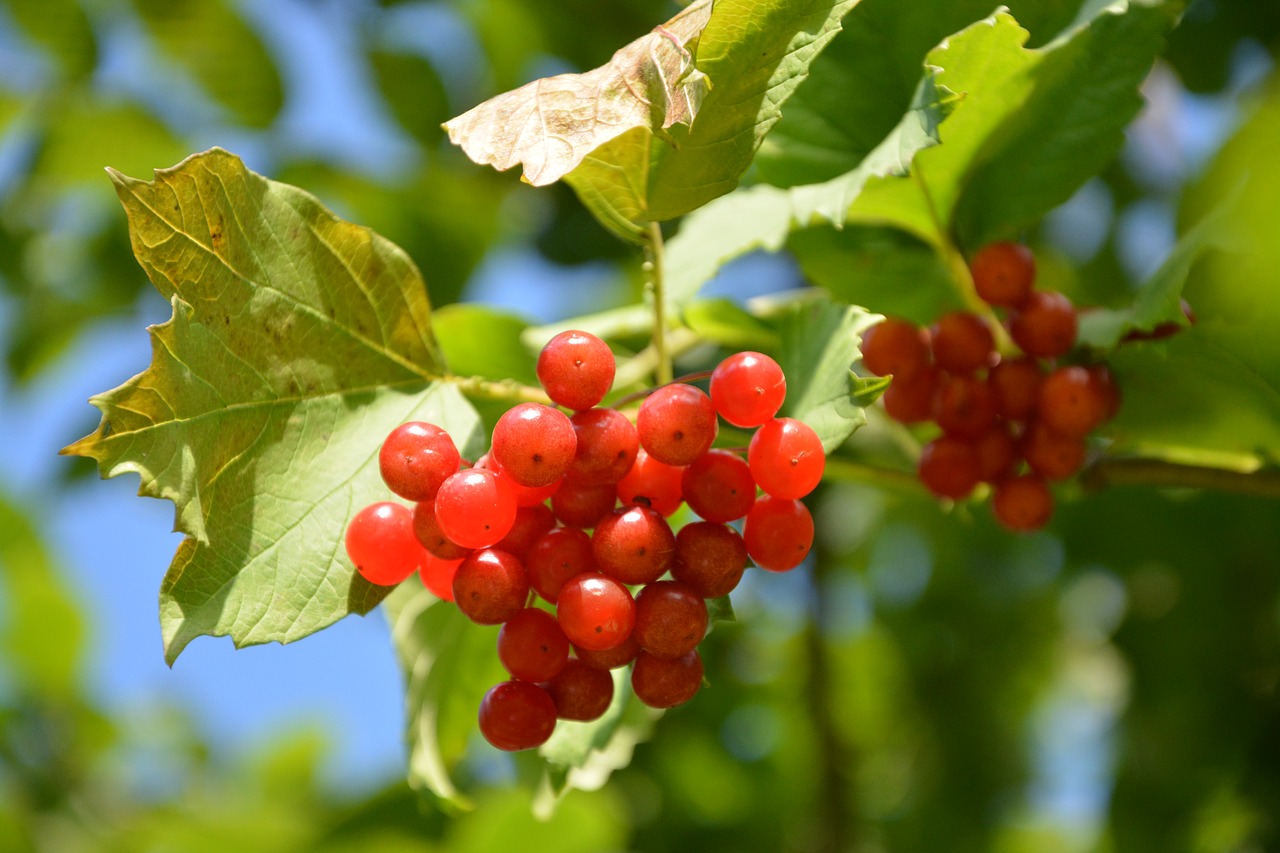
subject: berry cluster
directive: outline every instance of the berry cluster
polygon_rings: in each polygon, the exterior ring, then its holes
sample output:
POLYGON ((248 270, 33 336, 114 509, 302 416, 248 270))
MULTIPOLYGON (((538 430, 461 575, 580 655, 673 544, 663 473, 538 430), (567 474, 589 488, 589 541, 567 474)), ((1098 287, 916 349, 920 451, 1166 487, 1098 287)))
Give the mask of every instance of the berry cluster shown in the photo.
POLYGON ((800 499, 817 487, 826 463, 818 434, 800 420, 776 417, 787 387, 780 365, 761 353, 741 352, 724 359, 710 376, 710 395, 690 384, 676 382, 649 392, 632 418, 615 409, 598 406, 614 382, 615 358, 603 340, 574 330, 551 339, 538 358, 537 376, 556 407, 524 402, 505 412, 493 428, 490 452, 471 466, 464 463, 448 434, 429 423, 405 423, 390 433, 380 451, 381 474, 389 489, 415 506, 387 501, 364 508, 350 522, 345 536, 348 554, 363 576, 375 583, 395 584, 417 571, 426 587, 479 625, 501 625, 496 652, 511 678, 489 690, 479 708, 479 728, 490 744, 505 750, 528 749, 546 742, 558 719, 591 720, 603 714, 613 698, 612 669, 630 665, 632 692, 649 707, 668 708, 689 700, 703 684, 703 666, 697 650, 710 622, 706 600, 726 595, 738 585, 749 558, 762 569, 785 572, 801 563, 813 543, 814 520, 800 499), (745 454, 713 447, 719 419, 755 431, 745 454), (684 502, 702 519, 674 531, 667 520, 684 502), (742 533, 728 523, 742 520, 742 533))
POLYGON ((970 267, 977 295, 993 308, 1004 311, 1004 325, 1018 352, 998 353, 992 326, 984 316, 963 310, 944 315, 928 329, 891 317, 867 331, 862 344, 863 363, 872 374, 894 377, 882 400, 887 415, 905 424, 936 423, 942 433, 924 446, 916 469, 920 480, 936 496, 957 500, 969 496, 980 483, 991 484, 994 516, 1012 531, 1043 528, 1053 513, 1053 498, 1047 483, 1068 478, 1084 465, 1087 435, 1116 414, 1120 393, 1106 365, 1057 363, 1074 348, 1077 334, 1077 311, 1062 293, 1034 289, 1035 261, 1028 247, 1003 241, 987 245, 973 257, 970 267))

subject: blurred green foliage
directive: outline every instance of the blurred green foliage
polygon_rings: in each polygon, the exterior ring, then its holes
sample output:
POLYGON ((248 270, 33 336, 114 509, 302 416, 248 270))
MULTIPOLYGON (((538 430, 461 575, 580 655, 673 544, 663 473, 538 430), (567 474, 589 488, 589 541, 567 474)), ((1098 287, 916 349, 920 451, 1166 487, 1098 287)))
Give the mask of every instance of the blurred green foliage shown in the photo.
MULTIPOLYGON (((180 714, 158 707, 145 720, 110 719, 84 695, 82 658, 93 631, 33 520, 7 495, 0 505, 0 851, 763 850, 952 851, 1256 851, 1280 849, 1280 506, 1276 501, 1204 491, 1118 487, 1065 502, 1048 533, 1013 539, 964 507, 946 514, 922 494, 893 482, 825 486, 816 503, 821 547, 813 574, 762 578, 734 596, 738 622, 718 626, 706 644, 709 690, 661 720, 632 763, 598 793, 571 792, 547 824, 530 816, 532 793, 500 758, 467 769, 479 785, 475 811, 445 818, 401 782, 361 799, 323 787, 316 772, 325 745, 305 730, 254 755, 216 756, 180 714)), ((385 37, 410 3, 355 4, 361 24, 351 36, 369 91, 413 153, 392 175, 320 155, 283 121, 292 93, 277 48, 239 3, 0 2, 0 36, 23 60, 0 73, 0 281, 10 326, 5 357, 12 382, 44 383, 70 344, 103 320, 133 312, 145 287, 102 166, 142 176, 223 135, 253 140, 276 178, 300 185, 402 246, 426 272, 435 304, 453 303, 494 247, 534 247, 559 263, 628 257, 561 187, 536 195, 510 178, 467 166, 441 142, 438 124, 476 101, 552 68, 588 69, 672 11, 670 3, 459 0, 444 4, 481 47, 475 71, 385 37), (112 85, 102 63, 120 38, 184 82, 171 101, 197 93, 199 110, 112 85)), ((1182 443, 1204 435, 1265 436, 1275 421, 1241 430, 1223 383, 1280 400, 1276 375, 1187 374, 1181 348, 1213 348, 1229 367, 1234 346, 1262 350, 1271 340, 1233 338, 1234 319, 1276 310, 1276 72, 1280 25, 1274 3, 1200 0, 1171 38, 1158 72, 1243 110, 1239 133, 1202 176, 1196 163, 1157 175, 1133 153, 1106 169, 1098 183, 1103 229, 1095 252, 1070 247, 1052 227, 1026 232, 1045 260, 1042 274, 1086 301, 1124 292, 1136 278, 1125 258, 1124 214, 1152 203, 1193 223, 1242 183, 1246 188, 1235 229, 1248 251, 1244 265, 1214 255, 1194 267, 1187 287, 1202 326, 1171 342, 1132 351, 1132 375, 1160 378, 1130 398, 1164 403, 1129 410, 1182 443), (1272 75, 1271 84, 1232 102, 1250 56, 1272 75)), ((797 234, 794 246, 810 279, 839 288, 853 267, 880 301, 869 308, 924 318, 938 309, 921 284, 945 275, 933 253, 898 233, 867 228, 797 234)), ((877 20, 903 25, 884 67, 913 70, 927 48, 989 7, 954 3, 955 22, 897 13, 896 4, 864 0, 867 51, 884 42, 877 20)), ((869 149, 901 114, 915 84, 916 74, 885 79, 882 96, 843 132, 869 149)), ((503 357, 466 339, 477 309, 453 308, 440 317, 443 346, 469 365, 503 357)), ((1039 45, 1075 13, 1075 2, 1009 3, 1039 45)), ((874 425, 859 436, 860 453, 893 461, 899 446, 874 425)), ((835 111, 840 92, 799 90, 796 115, 835 111)))

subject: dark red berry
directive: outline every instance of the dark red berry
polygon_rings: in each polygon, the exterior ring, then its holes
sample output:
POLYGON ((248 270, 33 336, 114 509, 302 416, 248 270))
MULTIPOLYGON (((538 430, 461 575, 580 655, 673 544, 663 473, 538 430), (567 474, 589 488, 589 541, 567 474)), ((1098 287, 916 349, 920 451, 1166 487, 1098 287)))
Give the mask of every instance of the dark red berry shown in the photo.
POLYGON ((928 332, 909 321, 899 318, 890 317, 862 332, 861 355, 863 364, 867 371, 878 376, 892 375, 896 382, 911 377, 928 364, 930 352, 928 332))
POLYGON ((1065 366, 1053 371, 1041 383, 1037 410, 1039 419, 1045 426, 1062 435, 1081 437, 1086 435, 1106 420, 1109 400, 1103 388, 1095 382, 1088 369, 1080 366, 1065 366))
POLYGON ((458 560, 466 557, 473 549, 460 546, 448 538, 441 530, 435 516, 434 501, 429 500, 416 503, 413 512, 413 529, 416 537, 426 550, 439 558, 447 560, 458 560))
POLYGON ((981 468, 978 455, 973 445, 962 440, 944 435, 927 444, 923 449, 917 465, 917 474, 922 483, 936 496, 959 500, 970 494, 980 480, 981 468))
POLYGON ((1040 358, 1055 358, 1069 352, 1075 344, 1078 326, 1077 313, 1070 300, 1063 294, 1052 291, 1037 291, 1032 293, 1022 305, 1010 311, 1008 321, 1010 334, 1016 344, 1028 355, 1040 358))
POLYGON ((565 482, 551 498, 551 504, 554 515, 565 525, 581 528, 592 528, 603 517, 613 510, 617 500, 616 485, 609 483, 591 485, 569 482, 565 482))
POLYGON ((999 413, 1006 420, 1023 423, 1033 416, 1039 397, 1039 386, 1043 379, 1043 371, 1038 362, 1030 357, 1002 361, 990 370, 988 382, 994 393, 999 413))
POLYGON ((592 536, 592 555, 598 570, 628 585, 648 583, 655 580, 667 571, 674 559, 675 539, 670 527, 662 516, 653 510, 642 506, 632 506, 618 509, 598 522, 592 536))
POLYGON ((703 598, 714 598, 726 595, 735 588, 743 576, 748 555, 746 546, 739 532, 724 524, 705 521, 685 525, 677 534, 675 557, 671 570, 672 577, 696 590, 703 598))
POLYGON ((658 581, 646 585, 635 598, 636 613, 633 633, 643 650, 658 657, 673 658, 680 657, 697 647, 705 635, 708 625, 708 611, 702 596, 690 586, 678 581, 658 581))
POLYGON ((596 571, 591 553, 591 538, 581 530, 573 527, 554 528, 542 535, 530 548, 525 561, 527 575, 531 586, 542 598, 552 604, 556 603, 559 592, 564 583, 576 575, 596 571))
POLYGON ((639 645, 633 634, 629 635, 627 639, 618 645, 608 649, 598 650, 587 649, 577 645, 573 645, 574 654, 584 663, 593 668, 603 670, 609 670, 628 665, 633 661, 640 651, 639 645))
POLYGON ((504 624, 498 635, 497 650, 500 661, 513 678, 533 682, 544 682, 556 676, 564 667, 568 659, 570 645, 554 616, 548 612, 534 607, 528 607, 519 612, 504 624))
POLYGON ((592 667, 577 659, 570 659, 562 670, 544 686, 555 704, 557 715, 560 719, 583 721, 596 720, 605 713, 612 701, 614 693, 613 677, 607 671, 592 667))
POLYGON ((556 721, 556 709, 552 698, 541 686, 525 681, 512 680, 496 685, 487 692, 480 705, 478 716, 479 729, 487 741, 494 746, 505 751, 516 751, 535 748, 546 742, 554 730, 556 721))
POLYGON ((637 698, 646 705, 656 708, 669 708, 682 704, 692 698, 701 687, 703 678, 703 664, 697 651, 692 651, 681 657, 673 659, 661 658, 641 650, 635 661, 631 678, 632 688, 637 698))
POLYGON ((1083 466, 1086 453, 1085 443, 1081 437, 1065 436, 1055 432, 1042 423, 1037 422, 1030 425, 1022 437, 1020 444, 1020 450, 1030 470, 1048 480, 1062 480, 1074 474, 1083 466))
POLYGON ((932 350, 935 362, 941 369, 956 372, 972 372, 989 366, 995 359, 994 338, 990 327, 985 319, 969 312, 960 311, 943 315, 931 329, 932 350))
POLYGON ((493 430, 491 456, 501 469, 517 483, 530 488, 541 488, 551 485, 562 478, 575 458, 577 441, 576 432, 568 417, 556 409, 536 403, 520 403, 501 416, 493 430))
POLYGON ((502 624, 524 609, 529 589, 526 572, 520 560, 511 554, 493 549, 483 549, 473 553, 458 566, 452 584, 454 600, 460 611, 475 623, 486 625, 502 624))
POLYGON ((1018 531, 1031 531, 1043 528, 1051 518, 1054 507, 1053 497, 1045 481, 1037 475, 1028 474, 998 482, 993 492, 993 511, 997 521, 1009 530, 1018 531))
POLYGON ((517 509, 515 520, 508 534, 493 547, 505 551, 525 561, 532 546, 544 535, 555 527, 555 518, 550 508, 541 504, 517 509))
POLYGON ((757 490, 748 463, 735 453, 721 449, 712 449, 684 469, 681 484, 684 499, 692 510, 707 521, 728 522, 744 517, 754 504, 757 490))
POLYGON ((928 365, 909 377, 901 379, 895 376, 889 388, 883 393, 882 400, 886 413, 897 422, 908 424, 923 422, 931 419, 933 412, 933 401, 940 378, 940 372, 932 365, 928 365))
POLYGON ((976 254, 969 264, 976 292, 987 303, 994 306, 1015 307, 1023 303, 1032 292, 1035 278, 1035 259, 1030 249, 1023 245, 1011 242, 996 242, 987 245, 976 254))
POLYGON ((947 374, 940 381, 934 400, 934 417, 938 425, 946 434, 970 440, 975 439, 989 431, 995 423, 998 415, 998 405, 994 394, 985 381, 969 374, 947 374))
POLYGON ((611 409, 593 408, 577 412, 571 419, 577 438, 576 455, 566 476, 570 482, 595 485, 607 484, 614 485, 623 478, 633 465, 639 448, 639 442, 636 428, 623 414, 611 409))
POLYGON ((636 425, 640 443, 652 457, 668 465, 686 466, 710 449, 718 430, 715 408, 710 398, 697 387, 681 383, 675 383, 658 388, 644 400, 639 409, 636 425))

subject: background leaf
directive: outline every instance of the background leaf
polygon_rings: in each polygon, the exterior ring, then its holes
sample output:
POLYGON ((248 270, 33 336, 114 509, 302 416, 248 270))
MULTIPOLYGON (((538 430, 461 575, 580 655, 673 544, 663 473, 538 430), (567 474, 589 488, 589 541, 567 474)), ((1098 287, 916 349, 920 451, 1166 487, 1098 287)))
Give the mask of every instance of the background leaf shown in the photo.
POLYGON ((186 534, 161 589, 161 623, 170 662, 195 635, 230 635, 238 645, 300 639, 351 612, 365 613, 388 592, 364 582, 344 558, 341 541, 347 518, 364 504, 387 497, 376 468, 378 439, 400 423, 420 418, 443 426, 464 446, 478 423, 475 413, 455 389, 432 381, 441 364, 430 328, 430 306, 418 271, 398 249, 366 229, 340 221, 308 194, 250 173, 233 155, 214 149, 144 182, 115 175, 117 190, 129 216, 134 252, 158 290, 173 302, 173 319, 153 329, 153 363, 147 371, 93 401, 104 413, 100 428, 65 451, 96 458, 105 477, 132 470, 141 476, 141 493, 174 501, 178 528, 186 534))

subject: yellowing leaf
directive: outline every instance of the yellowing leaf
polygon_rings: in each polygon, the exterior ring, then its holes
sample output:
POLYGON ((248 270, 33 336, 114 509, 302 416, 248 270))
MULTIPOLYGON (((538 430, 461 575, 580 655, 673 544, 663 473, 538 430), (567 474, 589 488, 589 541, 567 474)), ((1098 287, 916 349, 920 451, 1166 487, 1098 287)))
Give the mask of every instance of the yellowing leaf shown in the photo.
POLYGON ((705 77, 694 68, 689 43, 698 37, 710 17, 712 0, 697 0, 669 21, 617 51, 608 64, 581 74, 565 74, 536 80, 516 90, 496 96, 445 124, 452 142, 462 147, 473 161, 503 170, 522 163, 524 179, 536 187, 552 183, 574 169, 591 151, 634 128, 665 129, 677 124, 691 125, 708 86, 705 77))
POLYGON ((230 635, 237 645, 300 639, 351 612, 366 613, 387 594, 361 579, 343 554, 345 523, 362 505, 389 497, 376 469, 379 444, 393 427, 407 420, 427 420, 446 428, 462 446, 478 426, 475 413, 453 386, 435 381, 441 370, 424 282, 406 254, 368 229, 341 221, 302 190, 252 174, 234 155, 215 149, 158 172, 151 183, 112 174, 128 216, 134 253, 174 312, 171 320, 152 328, 153 360, 148 370, 92 401, 104 414, 98 430, 64 451, 96 459, 105 477, 131 471, 141 475, 141 493, 174 501, 177 528, 186 534, 161 588, 161 626, 170 662, 195 635, 230 635))

